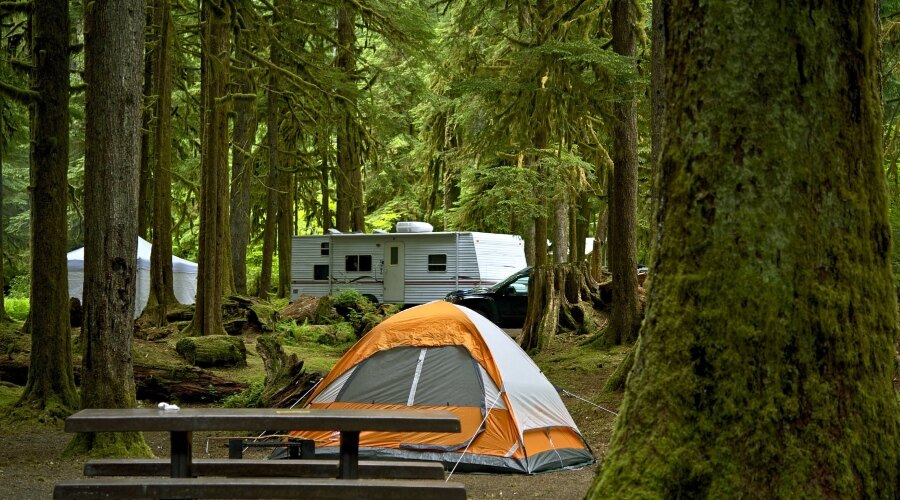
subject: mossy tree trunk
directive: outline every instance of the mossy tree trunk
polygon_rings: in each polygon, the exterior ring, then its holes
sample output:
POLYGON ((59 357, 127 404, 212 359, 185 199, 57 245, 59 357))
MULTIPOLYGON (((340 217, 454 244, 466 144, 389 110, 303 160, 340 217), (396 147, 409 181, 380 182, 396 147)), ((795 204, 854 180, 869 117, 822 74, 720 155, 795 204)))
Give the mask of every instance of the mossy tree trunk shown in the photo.
MULTIPOLYGON (((10 318, 5 308, 5 283, 3 269, 3 254, 5 234, 4 229, 6 228, 3 216, 3 211, 0 209, 0 322, 9 322, 10 318)), ((6 145, 0 136, 0 208, 2 208, 4 199, 2 186, 3 172, 3 153, 6 145)))
POLYGON ((39 96, 31 102, 31 156, 30 160, 31 230, 30 236, 31 260, 30 312, 26 327, 31 336, 31 357, 27 383, 17 406, 47 412, 59 418, 78 406, 74 381, 69 319, 69 300, 67 288, 66 246, 67 234, 66 223, 67 173, 69 145, 69 42, 70 28, 68 0, 42 0, 33 4, 31 24, 33 64, 32 89, 39 96))
MULTIPOLYGON (((85 80, 87 84, 85 107, 86 122, 85 177, 85 255, 84 322, 82 333, 84 344, 81 377, 81 405, 86 408, 132 408, 137 405, 131 353, 134 320, 136 276, 137 214, 133 209, 138 200, 140 172, 142 89, 145 14, 143 0, 121 0, 117 2, 95 2, 87 6, 85 13, 85 80)), ((80 435, 72 441, 103 455, 109 450, 149 456, 150 452, 139 433, 114 435, 80 435)))
POLYGON ((356 42, 355 23, 357 12, 352 2, 342 2, 338 8, 337 31, 337 56, 335 62, 336 69, 343 73, 346 89, 338 105, 340 116, 337 128, 337 158, 336 181, 337 198, 336 211, 336 228, 343 232, 365 230, 360 151, 361 132, 357 119, 357 103, 356 79, 356 42))
MULTIPOLYGON (((268 170, 266 189, 265 223, 263 230, 262 258, 257 297, 266 300, 272 287, 272 271, 275 246, 277 241, 278 173, 280 156, 279 149, 280 125, 279 102, 279 80, 277 71, 269 71, 267 98, 268 107, 266 121, 267 126, 268 170)), ((280 64, 280 50, 278 42, 274 41, 270 44, 270 62, 276 66, 280 64)), ((272 18, 273 33, 277 31, 281 26, 279 15, 279 2, 275 0, 272 18)))
POLYGON ((234 100, 234 110, 231 181, 232 189, 230 202, 231 248, 231 264, 236 294, 247 295, 247 268, 246 264, 247 250, 250 240, 250 191, 253 174, 251 159, 251 153, 258 125, 258 118, 256 110, 256 83, 251 72, 251 60, 242 54, 242 50, 250 49, 250 31, 240 30, 236 40, 234 77, 237 94, 234 100))
POLYGON ((707 3, 674 0, 664 3, 666 105, 661 160, 659 245, 647 314, 609 452, 589 498, 717 497, 810 498, 898 498, 900 490, 900 413, 892 380, 897 323, 896 298, 890 266, 890 233, 882 158, 878 36, 872 2, 804 2, 799 5, 756 0, 707 3))
POLYGON ((291 238, 293 231, 294 181, 294 174, 288 171, 279 171, 279 193, 277 217, 278 221, 278 257, 279 269, 278 276, 277 297, 281 298, 290 297, 291 250, 291 238))
MULTIPOLYGON (((609 255, 609 265, 612 276, 613 300, 608 330, 604 340, 610 344, 632 343, 637 337, 641 319, 636 269, 637 170, 638 166, 637 152, 638 140, 636 101, 635 97, 625 97, 622 101, 613 103, 612 157, 614 165, 612 179, 609 185, 609 226, 610 230, 609 255)), ((612 31, 612 45, 615 53, 634 59, 636 52, 638 24, 640 20, 640 8, 635 0, 611 0, 612 31)))
POLYGON ((591 317, 583 312, 585 308, 593 308, 599 301, 596 296, 597 283, 591 278, 588 264, 561 263, 563 264, 549 264, 537 267, 533 270, 529 283, 528 306, 520 344, 525 351, 534 354, 544 349, 552 336, 557 334, 562 326, 590 333, 594 326, 591 317))
POLYGON ((172 229, 171 209, 172 127, 171 115, 172 105, 174 29, 170 0, 154 0, 152 11, 152 33, 156 44, 151 53, 152 69, 152 90, 154 97, 155 119, 152 132, 153 156, 151 160, 154 184, 153 191, 154 196, 152 220, 153 234, 152 239, 150 289, 147 308, 148 313, 154 315, 156 326, 164 326, 168 323, 167 312, 169 305, 177 303, 174 293, 172 229))
POLYGON ((199 254, 198 265, 198 283, 195 312, 189 331, 195 335, 225 334, 222 313, 223 294, 232 287, 225 282, 230 276, 230 252, 228 245, 227 206, 229 193, 227 159, 227 118, 228 104, 226 92, 230 60, 231 1, 223 0, 203 0, 201 16, 203 29, 201 63, 202 111, 202 138, 199 254))

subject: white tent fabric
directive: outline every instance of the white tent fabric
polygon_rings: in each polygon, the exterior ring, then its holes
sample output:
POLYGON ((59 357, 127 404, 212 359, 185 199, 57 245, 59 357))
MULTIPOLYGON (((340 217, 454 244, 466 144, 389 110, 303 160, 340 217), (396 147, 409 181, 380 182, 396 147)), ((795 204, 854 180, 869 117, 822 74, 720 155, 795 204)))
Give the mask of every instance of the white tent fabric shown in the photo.
POLYGON ((567 426, 578 431, 578 427, 570 415, 554 386, 549 382, 535 363, 518 345, 510 336, 482 315, 464 307, 458 307, 478 328, 479 332, 490 349, 502 378, 502 386, 509 401, 511 409, 520 422, 520 438, 524 438, 524 431, 559 426, 567 426))
MULTIPOLYGON (((195 299, 198 268, 197 264, 174 255, 172 259, 173 269, 173 286, 176 299, 183 304, 193 304, 195 299)), ((150 262, 152 245, 138 236, 137 241, 137 260, 136 265, 137 271, 135 305, 134 318, 138 317, 146 306, 150 292, 150 262)), ((69 296, 82 300, 83 294, 85 253, 83 247, 67 253, 68 283, 69 296)))

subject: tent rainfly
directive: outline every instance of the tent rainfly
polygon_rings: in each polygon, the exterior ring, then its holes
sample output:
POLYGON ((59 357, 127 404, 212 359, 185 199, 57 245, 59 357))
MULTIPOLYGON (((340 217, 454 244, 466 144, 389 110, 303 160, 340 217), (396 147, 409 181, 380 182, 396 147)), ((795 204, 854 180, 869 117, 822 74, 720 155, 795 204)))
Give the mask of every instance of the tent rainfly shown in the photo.
MULTIPOLYGON (((440 461, 460 471, 534 473, 593 464, 593 456, 556 390, 526 353, 503 331, 482 316, 464 307, 438 301, 405 310, 387 319, 368 333, 343 356, 310 396, 307 408, 409 408, 448 409, 461 419, 462 432, 457 434, 433 433, 362 432, 360 436, 360 457, 440 461)), ((316 441, 316 455, 329 455, 338 453, 339 439, 337 432, 295 431, 290 435, 316 441)))
MULTIPOLYGON (((183 304, 193 304, 195 299, 198 268, 197 264, 173 255, 172 261, 173 267, 173 286, 176 299, 183 304)), ((134 318, 139 317, 146 305, 150 294, 150 262, 152 245, 144 239, 137 237, 137 259, 136 266, 137 270, 136 285, 135 307, 134 318)), ((81 300, 83 296, 85 253, 83 247, 67 253, 68 283, 69 296, 81 300)))

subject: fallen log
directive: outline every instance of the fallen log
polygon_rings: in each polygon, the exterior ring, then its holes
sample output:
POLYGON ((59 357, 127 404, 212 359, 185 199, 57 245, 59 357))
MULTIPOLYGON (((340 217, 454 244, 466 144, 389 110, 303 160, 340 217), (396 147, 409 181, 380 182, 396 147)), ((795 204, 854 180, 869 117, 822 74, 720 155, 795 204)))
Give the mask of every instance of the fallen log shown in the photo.
MULTIPOLYGON (((227 396, 239 393, 248 388, 248 384, 224 379, 202 369, 191 367, 163 368, 139 365, 135 365, 134 370, 137 398, 142 400, 191 403, 203 403, 216 402, 227 396)), ((11 359, 0 359, 0 381, 22 386, 26 385, 29 366, 28 358, 13 358, 11 359)), ((76 382, 80 381, 80 364, 76 364, 74 371, 76 382)))

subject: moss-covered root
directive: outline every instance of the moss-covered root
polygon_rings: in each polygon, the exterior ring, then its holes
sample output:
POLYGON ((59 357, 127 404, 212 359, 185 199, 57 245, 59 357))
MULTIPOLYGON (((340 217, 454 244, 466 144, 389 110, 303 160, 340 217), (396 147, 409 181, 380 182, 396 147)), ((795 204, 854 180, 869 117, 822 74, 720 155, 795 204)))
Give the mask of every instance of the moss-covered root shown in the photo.
POLYGON ((605 391, 620 391, 624 390, 626 381, 634 363, 635 349, 630 349, 620 364, 616 368, 609 378, 604 388, 605 391))
POLYGON ((77 405, 77 401, 72 401, 66 402, 63 398, 58 395, 52 394, 45 399, 35 397, 33 393, 29 394, 24 394, 9 408, 5 418, 10 422, 22 423, 23 422, 35 422, 43 424, 52 424, 61 422, 68 416, 72 414, 77 405))
POLYGON ((138 432, 127 432, 125 433, 78 433, 70 442, 64 452, 64 456, 86 455, 92 458, 153 458, 154 456, 150 448, 145 441, 142 434, 138 432))

